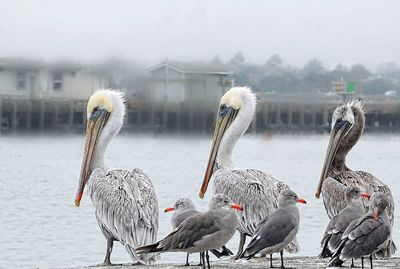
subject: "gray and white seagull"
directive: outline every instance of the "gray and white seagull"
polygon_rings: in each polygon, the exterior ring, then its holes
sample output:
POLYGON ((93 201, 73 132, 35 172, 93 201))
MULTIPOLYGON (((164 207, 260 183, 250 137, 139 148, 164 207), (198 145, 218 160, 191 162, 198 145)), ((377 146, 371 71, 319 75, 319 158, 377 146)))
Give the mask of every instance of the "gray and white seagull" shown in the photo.
POLYGON ((75 200, 75 205, 79 207, 86 185, 95 209, 95 215, 100 228, 107 241, 107 250, 104 262, 105 266, 111 264, 110 258, 114 241, 118 241, 123 245, 134 262, 147 263, 154 258, 149 255, 137 255, 134 251, 135 247, 156 242, 158 226, 158 204, 154 188, 151 181, 147 175, 139 169, 128 170, 118 169, 111 169, 106 166, 104 158, 106 149, 110 141, 120 130, 123 123, 125 112, 124 98, 120 92, 109 90, 98 90, 90 97, 87 107, 87 116, 86 139, 79 183, 75 200))
MULTIPOLYGON (((214 249, 219 249, 231 239, 236 230, 238 221, 235 212, 231 209, 242 210, 241 206, 233 203, 228 197, 222 194, 216 194, 210 201, 208 211, 196 214, 188 218, 182 223, 170 234, 156 243, 136 248, 137 254, 168 252, 185 252, 189 254, 206 252, 206 256, 208 269, 210 267, 208 251, 214 249)), ((203 259, 203 268, 206 268, 206 263, 203 259)))
MULTIPOLYGON (((362 197, 369 198, 369 194, 363 193, 361 191, 358 187, 353 186, 351 187, 347 187, 345 195, 347 206, 343 209, 333 218, 329 222, 326 228, 325 232, 321 241, 322 252, 319 256, 322 258, 332 257, 332 254, 336 252, 340 246, 343 233, 352 221, 358 219, 366 213, 364 206, 361 200, 362 197)), ((354 264, 352 260, 352 267, 354 267, 354 264)))
POLYGON ((373 268, 372 255, 388 247, 391 239, 391 228, 389 216, 386 210, 390 202, 386 194, 382 193, 375 193, 371 198, 370 207, 369 211, 360 218, 350 223, 350 224, 343 234, 341 243, 338 250, 334 254, 328 266, 341 266, 347 259, 357 259, 361 258, 362 268, 364 268, 363 260, 365 256, 369 256, 371 269, 373 268))
MULTIPOLYGON (((164 210, 164 212, 169 212, 173 211, 174 213, 171 219, 171 223, 173 230, 174 230, 182 223, 187 219, 192 216, 201 212, 196 209, 196 208, 192 200, 188 198, 185 197, 178 199, 175 203, 173 207, 169 207, 164 210)), ((229 256, 233 254, 229 249, 222 245, 222 252, 215 250, 210 250, 215 256, 219 258, 223 256, 229 256)), ((187 254, 185 266, 189 266, 189 254, 187 254)), ((202 256, 205 253, 200 253, 200 264, 202 264, 202 256)))
MULTIPOLYGON (((297 194, 290 190, 284 190, 279 197, 278 208, 272 213, 264 218, 258 225, 254 237, 241 256, 241 258, 251 259, 253 257, 258 253, 271 254, 278 252, 280 252, 281 260, 281 268, 284 268, 283 259, 283 249, 287 247, 290 242, 294 239, 298 231, 300 220, 300 216, 299 211, 296 205, 297 202, 302 203, 306 203, 305 199, 300 199, 297 194)), ((270 266, 272 269, 272 255, 270 257, 270 266)))

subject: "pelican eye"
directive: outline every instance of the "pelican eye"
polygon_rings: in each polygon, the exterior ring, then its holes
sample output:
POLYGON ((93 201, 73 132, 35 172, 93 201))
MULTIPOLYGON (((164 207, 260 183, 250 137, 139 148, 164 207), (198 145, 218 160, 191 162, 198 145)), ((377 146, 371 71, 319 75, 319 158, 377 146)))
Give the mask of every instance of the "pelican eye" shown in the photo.
POLYGON ((225 104, 221 104, 223 105, 220 105, 220 110, 219 112, 220 116, 226 116, 224 115, 228 112, 228 108, 225 104))
POLYGON ((97 112, 99 109, 99 107, 97 106, 95 106, 92 111, 93 112, 97 112))

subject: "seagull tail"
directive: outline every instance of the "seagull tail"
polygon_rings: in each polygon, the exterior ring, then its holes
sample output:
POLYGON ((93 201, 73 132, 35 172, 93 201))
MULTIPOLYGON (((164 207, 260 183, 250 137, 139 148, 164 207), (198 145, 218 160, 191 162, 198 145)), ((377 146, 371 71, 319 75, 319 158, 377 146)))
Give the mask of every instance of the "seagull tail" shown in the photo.
POLYGON ((328 240, 323 247, 322 251, 319 255, 319 258, 325 258, 332 257, 333 254, 332 253, 329 249, 328 246, 328 240))
POLYGON ((396 252, 397 248, 395 244, 391 238, 390 240, 387 247, 382 249, 375 254, 374 257, 378 259, 387 259, 391 257, 396 252))
POLYGON ((161 242, 156 242, 156 243, 143 246, 139 247, 138 247, 133 251, 137 254, 143 254, 154 253, 162 251, 162 250, 158 248, 160 243, 161 242))

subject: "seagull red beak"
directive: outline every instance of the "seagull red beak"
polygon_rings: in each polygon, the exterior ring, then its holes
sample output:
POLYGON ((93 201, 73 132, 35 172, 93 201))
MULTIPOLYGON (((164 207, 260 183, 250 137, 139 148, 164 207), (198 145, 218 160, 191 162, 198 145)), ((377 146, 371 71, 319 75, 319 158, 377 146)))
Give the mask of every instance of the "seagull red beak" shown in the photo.
POLYGON ((370 196, 370 195, 366 193, 362 193, 361 196, 365 198, 368 198, 369 200, 370 196))
POLYGON ((233 204, 232 203, 231 208, 241 211, 243 211, 243 209, 240 205, 236 204, 233 204))
POLYGON ((297 202, 301 203, 306 204, 306 201, 303 199, 298 199, 297 202))
POLYGON ((376 212, 375 211, 373 215, 375 221, 376 220, 378 219, 378 213, 376 212))
POLYGON ((164 212, 167 212, 174 211, 174 208, 173 207, 169 207, 165 209, 164 212))

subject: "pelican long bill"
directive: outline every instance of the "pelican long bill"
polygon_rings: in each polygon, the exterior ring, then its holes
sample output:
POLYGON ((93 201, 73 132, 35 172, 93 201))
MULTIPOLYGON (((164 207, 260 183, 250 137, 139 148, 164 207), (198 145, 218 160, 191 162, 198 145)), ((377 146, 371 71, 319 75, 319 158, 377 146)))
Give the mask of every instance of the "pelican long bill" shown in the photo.
POLYGON ((332 129, 328 146, 320 178, 319 182, 315 196, 319 199, 321 193, 323 182, 328 175, 328 172, 331 165, 335 157, 338 148, 342 139, 347 133, 349 131, 351 124, 347 121, 339 121, 341 122, 336 122, 334 127, 332 129))
POLYGON ((81 169, 80 179, 78 185, 75 201, 75 206, 79 207, 86 183, 91 173, 90 166, 92 158, 98 142, 99 137, 104 126, 107 121, 110 114, 107 110, 103 109, 93 111, 87 123, 86 132, 86 139, 83 157, 81 169))
POLYGON ((214 170, 214 166, 221 141, 224 134, 228 128, 236 118, 238 112, 239 111, 229 106, 224 113, 219 112, 217 118, 212 143, 211 150, 206 171, 201 188, 199 195, 200 198, 203 198, 214 170))

